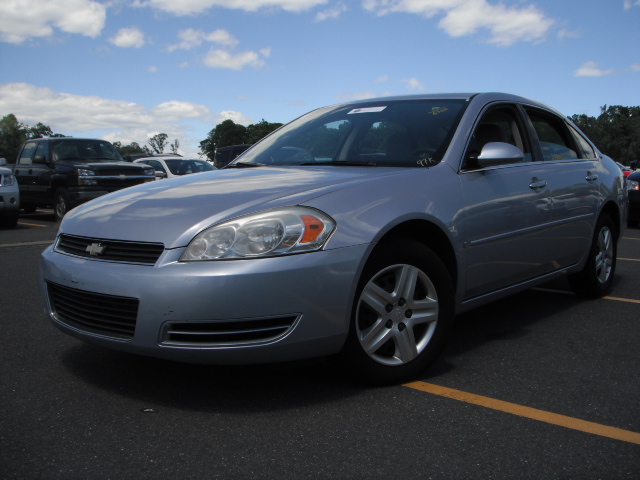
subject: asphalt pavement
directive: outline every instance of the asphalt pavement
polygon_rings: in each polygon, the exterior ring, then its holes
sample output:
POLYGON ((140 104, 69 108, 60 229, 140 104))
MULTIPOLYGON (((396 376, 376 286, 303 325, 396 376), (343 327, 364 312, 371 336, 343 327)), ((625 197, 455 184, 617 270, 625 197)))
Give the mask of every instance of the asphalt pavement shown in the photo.
POLYGON ((252 478, 351 479, 640 479, 640 315, 640 229, 628 229, 619 246, 617 275, 613 292, 606 298, 586 302, 570 293, 563 281, 523 293, 457 317, 455 333, 445 353, 435 365, 413 384, 376 388, 359 385, 324 360, 292 364, 238 367, 197 366, 135 356, 89 346, 56 330, 43 313, 38 276, 39 253, 54 239, 57 225, 48 211, 22 217, 16 230, 0 229, 0 323, 3 335, 0 354, 0 479, 209 479, 252 478))

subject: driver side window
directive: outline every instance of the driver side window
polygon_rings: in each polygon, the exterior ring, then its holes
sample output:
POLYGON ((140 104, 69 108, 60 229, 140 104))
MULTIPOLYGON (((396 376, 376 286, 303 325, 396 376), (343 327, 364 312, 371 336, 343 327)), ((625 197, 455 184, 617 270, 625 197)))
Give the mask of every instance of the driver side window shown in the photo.
POLYGON ((485 145, 489 143, 496 142, 507 143, 517 147, 525 154, 524 159, 525 162, 530 162, 532 159, 531 151, 529 147, 516 111, 513 107, 507 106, 492 109, 485 113, 473 132, 465 157, 463 168, 465 170, 478 168, 477 159, 485 145))

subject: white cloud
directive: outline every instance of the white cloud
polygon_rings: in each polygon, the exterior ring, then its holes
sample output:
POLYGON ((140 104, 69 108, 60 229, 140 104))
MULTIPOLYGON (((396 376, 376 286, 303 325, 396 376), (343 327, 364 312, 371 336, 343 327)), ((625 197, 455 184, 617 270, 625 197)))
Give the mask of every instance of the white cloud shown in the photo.
POLYGON ((414 78, 404 79, 403 81, 407 86, 410 90, 421 91, 425 90, 425 87, 418 79, 414 78))
POLYGON ((336 5, 332 7, 317 13, 315 18, 315 22, 321 22, 330 19, 335 19, 341 16, 341 14, 347 11, 347 6, 341 2, 336 5))
POLYGON ((0 41, 16 44, 20 44, 29 39, 39 37, 51 37, 56 29, 66 33, 78 34, 94 38, 100 35, 104 27, 106 19, 106 8, 104 4, 91 0, 1 0, 0 5, 0 41))
POLYGON ((615 74, 615 69, 608 69, 606 70, 600 69, 597 63, 593 61, 589 61, 582 64, 574 73, 574 77, 595 77, 606 76, 615 74))
POLYGON ((137 28, 131 27, 133 28, 123 28, 119 30, 117 34, 113 37, 109 39, 110 43, 118 47, 123 48, 140 48, 145 45, 145 40, 143 32, 137 28))
POLYGON ((624 0, 624 9, 627 10, 635 6, 640 6, 640 0, 624 0))
POLYGON ((286 11, 295 12, 300 12, 305 11, 320 5, 326 4, 328 0, 178 0, 135 0, 134 6, 151 7, 177 15, 192 15, 200 13, 214 7, 220 7, 230 9, 238 9, 246 11, 256 11, 266 8, 278 8, 286 11))
POLYGON ((215 114, 215 119, 216 125, 226 120, 232 120, 234 123, 244 125, 246 126, 254 123, 254 120, 252 118, 248 117, 241 113, 236 111, 229 110, 227 111, 223 111, 216 115, 215 114))
POLYGON ((474 34, 480 29, 489 31, 490 36, 488 41, 499 46, 508 46, 520 41, 531 42, 542 41, 555 21, 548 18, 533 5, 521 7, 508 7, 501 3, 490 3, 486 0, 364 0, 362 5, 365 9, 378 15, 385 15, 393 13, 402 13, 417 14, 429 18, 439 15, 444 16, 439 23, 439 27, 452 37, 459 37, 474 34))
POLYGON ((581 37, 581 33, 577 31, 573 31, 565 29, 560 29, 558 32, 558 37, 560 40, 569 39, 576 39, 581 37))
POLYGON ((171 52, 177 49, 190 50, 201 45, 205 42, 217 43, 215 44, 231 47, 235 47, 239 42, 236 38, 227 31, 223 29, 218 29, 214 31, 207 33, 200 30, 190 29, 179 31, 178 36, 181 42, 169 46, 168 49, 171 52))
POLYGON ((638 64, 633 64, 631 67, 632 71, 639 72, 640 72, 640 63, 636 63, 638 64))
POLYGON ((162 103, 151 109, 137 103, 118 100, 105 99, 95 96, 85 96, 56 92, 48 88, 40 88, 24 83, 0 84, 0 111, 14 114, 20 122, 31 125, 41 122, 51 127, 54 132, 70 135, 95 134, 99 132, 102 137, 111 141, 120 141, 125 144, 135 141, 144 146, 151 132, 165 132, 172 138, 186 137, 186 123, 194 121, 209 122, 211 114, 207 107, 188 102, 170 101, 162 103))
MULTIPOLYGON (((254 68, 261 68, 266 63, 263 59, 264 55, 253 51, 249 51, 233 54, 225 50, 217 49, 213 49, 208 52, 203 61, 206 66, 213 68, 223 68, 235 70, 241 70, 246 66, 250 66, 254 68)), ((270 50, 267 50, 270 54, 270 50)))

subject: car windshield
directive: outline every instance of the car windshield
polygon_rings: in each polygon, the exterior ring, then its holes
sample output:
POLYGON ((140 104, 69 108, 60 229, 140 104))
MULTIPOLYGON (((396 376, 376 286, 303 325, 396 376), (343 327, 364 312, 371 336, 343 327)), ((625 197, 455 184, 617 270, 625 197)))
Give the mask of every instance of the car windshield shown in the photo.
POLYGON ((213 170, 215 169, 212 165, 205 161, 199 160, 170 159, 165 159, 165 163, 172 174, 177 175, 182 175, 196 173, 213 170))
POLYGON ((96 140, 70 140, 66 139, 57 141, 53 143, 53 157, 55 161, 70 160, 94 161, 96 160, 125 161, 122 157, 112 145, 112 144, 106 141, 96 140))
POLYGON ((364 103, 325 108, 314 111, 292 122, 264 140, 230 164, 228 168, 258 165, 343 165, 421 167, 435 165, 441 161, 468 102, 460 99, 428 99, 424 100, 380 100, 370 104, 364 103))

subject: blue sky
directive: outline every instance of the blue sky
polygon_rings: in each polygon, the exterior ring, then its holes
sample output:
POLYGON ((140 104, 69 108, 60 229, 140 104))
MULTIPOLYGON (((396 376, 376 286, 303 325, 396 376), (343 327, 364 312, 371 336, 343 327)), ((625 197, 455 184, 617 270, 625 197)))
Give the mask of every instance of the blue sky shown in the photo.
POLYGON ((149 137, 162 132, 179 141, 181 154, 197 156, 198 145, 216 125, 227 118, 246 125, 262 120, 285 123, 312 109, 349 100, 389 95, 447 92, 505 91, 542 101, 569 115, 580 113, 597 116, 602 105, 640 106, 640 0, 100 0, 1 0, 0 5, 0 118, 11 112, 29 126, 41 122, 66 135, 96 137, 126 143, 146 144, 149 137))

